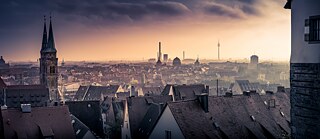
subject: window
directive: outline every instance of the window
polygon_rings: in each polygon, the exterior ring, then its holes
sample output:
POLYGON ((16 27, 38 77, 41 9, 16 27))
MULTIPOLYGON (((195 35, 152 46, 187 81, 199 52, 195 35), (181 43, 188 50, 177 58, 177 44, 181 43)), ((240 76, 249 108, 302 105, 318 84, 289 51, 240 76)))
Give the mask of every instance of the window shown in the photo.
POLYGON ((55 73, 55 66, 50 66, 50 73, 55 73))
POLYGON ((165 139, 171 139, 171 131, 165 130, 165 139))
POLYGON ((276 104, 275 99, 270 99, 268 105, 269 103, 268 108, 275 108, 276 106, 276 104))
POLYGON ((305 20, 305 41, 309 42, 310 43, 320 43, 320 15, 318 16, 312 16, 305 20))

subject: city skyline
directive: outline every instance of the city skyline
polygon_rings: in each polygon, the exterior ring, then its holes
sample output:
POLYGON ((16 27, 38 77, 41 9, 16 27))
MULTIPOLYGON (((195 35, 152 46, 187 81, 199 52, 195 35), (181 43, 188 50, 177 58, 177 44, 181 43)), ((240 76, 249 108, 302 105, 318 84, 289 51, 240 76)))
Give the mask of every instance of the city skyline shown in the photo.
POLYGON ((219 0, 211 1, 207 0, 197 1, 193 0, 187 1, 152 1, 150 2, 142 0, 135 3, 129 1, 121 0, 111 2, 95 1, 88 3, 83 1, 78 3, 73 2, 67 3, 46 1, 34 3, 32 2, 26 3, 22 1, 5 2, 1 7, 2 11, 0 16, 9 20, 2 23, 0 33, 0 44, 1 50, 0 54, 8 61, 36 61, 39 56, 39 49, 41 46, 41 38, 43 19, 45 13, 48 17, 52 10, 53 21, 55 32, 56 47, 59 51, 57 54, 60 60, 75 61, 138 60, 153 58, 157 57, 158 42, 161 40, 163 53, 169 54, 169 58, 179 57, 182 58, 182 52, 186 51, 186 58, 191 58, 196 59, 198 55, 202 59, 217 59, 217 44, 219 39, 221 46, 220 52, 222 60, 249 58, 250 55, 257 54, 261 59, 270 60, 289 60, 290 54, 290 12, 282 10, 284 1, 279 1, 273 0, 268 2, 264 2, 256 0, 243 0, 237 1, 233 0, 225 1, 219 0), (89 9, 100 4, 108 8, 103 8, 89 9), (276 35, 273 31, 277 31, 276 35))

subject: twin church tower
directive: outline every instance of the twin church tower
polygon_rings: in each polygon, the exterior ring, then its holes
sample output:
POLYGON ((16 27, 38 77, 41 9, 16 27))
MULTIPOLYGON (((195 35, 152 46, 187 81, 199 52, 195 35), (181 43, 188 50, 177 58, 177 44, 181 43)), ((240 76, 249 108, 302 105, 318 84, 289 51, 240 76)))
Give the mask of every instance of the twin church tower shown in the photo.
POLYGON ((44 26, 42 44, 41 50, 40 52, 41 56, 39 60, 40 62, 40 84, 46 86, 49 90, 49 94, 51 102, 52 101, 59 101, 58 82, 58 65, 57 51, 55 47, 55 45, 53 33, 51 18, 51 16, 50 15, 49 34, 48 36, 47 33, 46 20, 44 17, 44 26))

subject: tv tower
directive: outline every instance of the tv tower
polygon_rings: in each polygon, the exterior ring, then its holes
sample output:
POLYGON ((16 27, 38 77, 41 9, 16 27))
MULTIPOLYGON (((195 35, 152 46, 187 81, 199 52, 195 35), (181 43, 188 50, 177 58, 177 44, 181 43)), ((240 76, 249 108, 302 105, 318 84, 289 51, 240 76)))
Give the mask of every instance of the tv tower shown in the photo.
POLYGON ((220 60, 220 43, 218 39, 218 60, 220 60))

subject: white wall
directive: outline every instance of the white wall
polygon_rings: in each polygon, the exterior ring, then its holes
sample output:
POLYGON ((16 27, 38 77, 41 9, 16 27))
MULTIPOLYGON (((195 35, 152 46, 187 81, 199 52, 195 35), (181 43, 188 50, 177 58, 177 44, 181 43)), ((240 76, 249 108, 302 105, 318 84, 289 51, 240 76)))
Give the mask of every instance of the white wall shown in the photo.
POLYGON ((305 19, 308 19, 310 15, 311 16, 320 15, 320 0, 292 0, 291 15, 291 31, 292 29, 291 38, 291 63, 320 63, 320 43, 316 44, 308 44, 308 42, 304 41, 304 33, 305 19))
POLYGON ((163 113, 157 123, 155 127, 149 137, 151 139, 165 139, 165 132, 166 130, 171 131, 171 138, 174 139, 184 139, 184 137, 181 131, 168 106, 167 105, 163 113))

